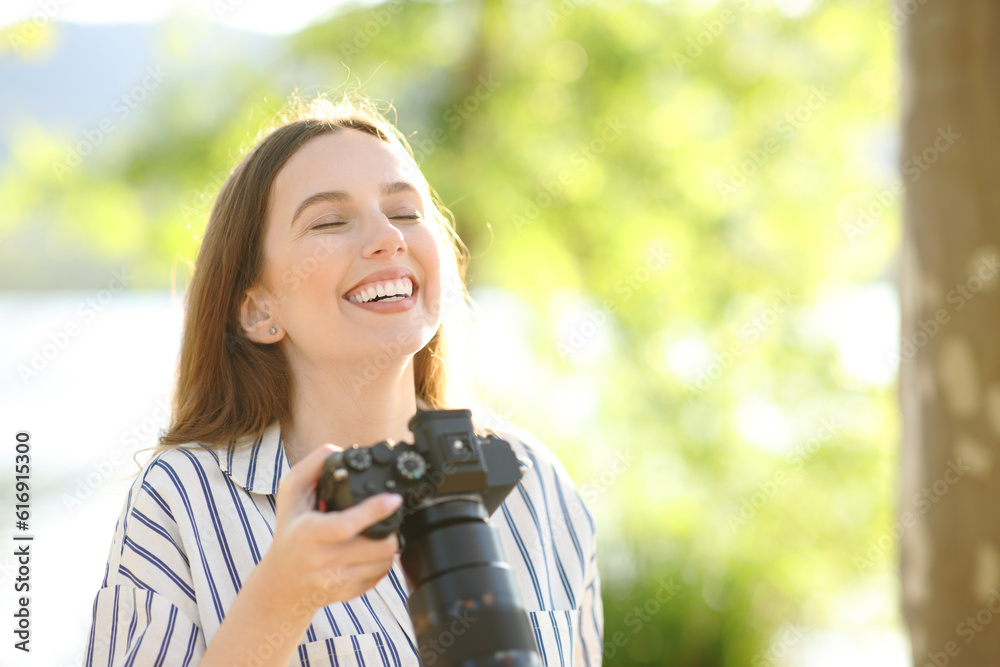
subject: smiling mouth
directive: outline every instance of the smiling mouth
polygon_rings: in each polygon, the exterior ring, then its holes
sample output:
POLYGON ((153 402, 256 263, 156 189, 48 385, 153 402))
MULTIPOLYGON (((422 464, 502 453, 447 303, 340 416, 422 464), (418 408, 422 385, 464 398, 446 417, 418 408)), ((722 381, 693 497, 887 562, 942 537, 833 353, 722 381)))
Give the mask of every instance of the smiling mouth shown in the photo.
POLYGON ((387 280, 370 283, 361 288, 347 299, 352 302, 357 303, 399 302, 413 295, 414 289, 413 282, 408 278, 404 277, 393 280, 387 280))

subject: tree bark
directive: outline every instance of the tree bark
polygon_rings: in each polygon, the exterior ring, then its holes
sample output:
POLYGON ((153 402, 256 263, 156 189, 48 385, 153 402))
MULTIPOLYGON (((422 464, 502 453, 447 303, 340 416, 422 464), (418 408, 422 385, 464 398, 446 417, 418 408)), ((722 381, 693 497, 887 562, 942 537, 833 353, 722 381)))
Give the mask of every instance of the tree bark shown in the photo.
POLYGON ((997 288, 1000 256, 1000 4, 993 0, 897 0, 892 14, 900 29, 902 65, 902 114, 901 183, 905 185, 903 242, 900 273, 901 321, 900 399, 903 423, 902 478, 896 529, 900 542, 902 612, 909 632, 915 665, 983 667, 1000 663, 1000 473, 996 461, 1000 439, 1000 292, 997 288))

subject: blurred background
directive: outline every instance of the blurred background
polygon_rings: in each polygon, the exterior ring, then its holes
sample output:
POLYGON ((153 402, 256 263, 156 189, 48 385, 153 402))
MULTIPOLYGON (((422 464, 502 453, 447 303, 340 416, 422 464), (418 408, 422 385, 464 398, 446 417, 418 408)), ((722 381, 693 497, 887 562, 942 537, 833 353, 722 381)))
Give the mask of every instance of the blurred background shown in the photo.
MULTIPOLYGON (((244 148, 291 94, 356 89, 394 106, 397 123, 472 252, 469 285, 478 306, 472 372, 479 391, 498 413, 530 429, 559 455, 598 518, 605 618, 605 665, 908 665, 912 664, 898 609, 896 496, 900 421, 895 399, 899 318, 895 282, 900 227, 897 33, 899 21, 886 0, 467 0, 373 3, 237 0, 43 1, 5 2, 0 14, 0 312, 4 326, 0 388, 6 441, 24 429, 32 436, 32 654, 0 646, 2 665, 80 665, 93 600, 130 479, 165 425, 180 336, 184 289, 216 192, 244 148)), ((3 547, 0 566, 4 618, 11 618, 14 559, 3 547)), ((0 490, 12 497, 13 453, 0 459, 0 490)), ((4 520, 0 532, 5 545, 14 527, 4 520)))

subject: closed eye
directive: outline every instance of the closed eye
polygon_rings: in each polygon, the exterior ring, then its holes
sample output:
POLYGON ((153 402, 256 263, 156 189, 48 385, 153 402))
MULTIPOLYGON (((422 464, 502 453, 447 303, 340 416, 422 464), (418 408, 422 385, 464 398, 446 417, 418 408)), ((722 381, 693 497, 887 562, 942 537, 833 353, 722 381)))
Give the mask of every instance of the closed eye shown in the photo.
POLYGON ((348 223, 344 221, 328 221, 316 225, 311 228, 312 230, 323 229, 321 228, 342 226, 348 223))
POLYGON ((399 220, 397 219, 414 220, 423 220, 422 216, 418 213, 407 215, 400 215, 394 216, 390 219, 399 220))

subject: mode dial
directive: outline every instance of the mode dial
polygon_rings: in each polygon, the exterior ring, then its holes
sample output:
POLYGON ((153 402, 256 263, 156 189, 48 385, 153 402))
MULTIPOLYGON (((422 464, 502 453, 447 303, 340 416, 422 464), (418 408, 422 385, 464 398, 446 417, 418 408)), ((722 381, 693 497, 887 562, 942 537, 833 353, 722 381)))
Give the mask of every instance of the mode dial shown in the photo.
POLYGON ((344 460, 350 468, 356 471, 361 472, 368 469, 372 463, 372 456, 368 449, 353 448, 344 452, 344 460))
POLYGON ((399 473, 402 477, 411 481, 420 479, 427 470, 427 465, 425 460, 419 453, 412 451, 404 451, 399 454, 396 461, 396 466, 399 473))

